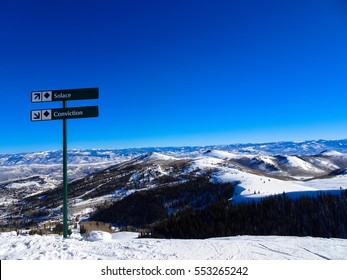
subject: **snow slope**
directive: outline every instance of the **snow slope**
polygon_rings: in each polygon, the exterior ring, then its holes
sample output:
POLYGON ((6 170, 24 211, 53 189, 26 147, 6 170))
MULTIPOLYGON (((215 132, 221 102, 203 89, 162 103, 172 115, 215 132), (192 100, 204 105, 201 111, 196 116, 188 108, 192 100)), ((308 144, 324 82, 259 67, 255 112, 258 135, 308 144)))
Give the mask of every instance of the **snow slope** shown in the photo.
POLYGON ((120 232, 112 235, 98 233, 94 235, 96 241, 89 241, 77 234, 65 240, 60 236, 56 235, 42 236, 37 235, 31 236, 18 236, 14 232, 0 234, 0 260, 15 260, 19 259, 30 260, 68 260, 72 259, 79 260, 85 259, 94 260, 177 260, 331 260, 347 260, 347 240, 341 239, 329 239, 306 237, 255 236, 241 236, 198 240, 136 239, 137 234, 120 232))
MULTIPOLYGON (((217 151, 211 151, 203 156, 192 161, 191 169, 209 169, 214 170, 212 177, 212 181, 227 182, 236 183, 237 185, 235 192, 235 196, 231 199, 235 202, 240 202, 247 201, 250 199, 257 199, 272 195, 281 194, 284 192, 289 196, 296 197, 303 195, 315 195, 323 191, 327 192, 332 191, 337 191, 341 189, 347 189, 347 175, 341 175, 326 179, 320 179, 309 181, 305 181, 283 180, 258 174, 247 172, 232 164, 225 164, 221 158, 227 157, 229 153, 217 151)), ((302 164, 302 160, 298 158, 292 157, 292 165, 302 165, 301 168, 309 168, 309 165, 302 164)), ((264 160, 270 161, 270 158, 263 156, 264 160)))
POLYGON ((317 191, 317 189, 297 182, 289 181, 284 181, 272 178, 269 178, 252 174, 237 170, 233 172, 221 172, 215 175, 215 180, 225 182, 239 182, 236 188, 235 195, 233 199, 234 202, 238 202, 245 201, 249 199, 256 199, 272 195, 281 194, 284 192, 287 194, 300 192, 307 195, 310 191, 311 192, 317 191))

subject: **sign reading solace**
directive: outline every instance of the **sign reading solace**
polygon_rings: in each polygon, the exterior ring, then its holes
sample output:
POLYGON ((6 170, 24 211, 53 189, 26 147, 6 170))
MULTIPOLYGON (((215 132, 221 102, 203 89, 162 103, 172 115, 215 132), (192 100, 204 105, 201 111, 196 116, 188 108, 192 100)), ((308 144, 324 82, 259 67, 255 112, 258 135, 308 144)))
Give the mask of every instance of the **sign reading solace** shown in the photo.
POLYGON ((35 91, 31 92, 31 102, 34 103, 42 102, 63 101, 77 100, 98 99, 99 97, 99 89, 97 88, 83 88, 79 89, 73 89, 55 90, 35 91))

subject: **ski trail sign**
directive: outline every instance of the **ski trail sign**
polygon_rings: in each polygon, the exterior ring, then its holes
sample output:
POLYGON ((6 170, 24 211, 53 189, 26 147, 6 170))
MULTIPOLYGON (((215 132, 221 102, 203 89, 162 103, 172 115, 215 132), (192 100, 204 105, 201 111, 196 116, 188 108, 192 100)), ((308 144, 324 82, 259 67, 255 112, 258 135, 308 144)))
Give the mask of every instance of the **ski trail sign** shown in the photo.
POLYGON ((34 103, 46 102, 63 101, 77 100, 98 99, 99 97, 99 89, 97 88, 83 88, 79 89, 73 89, 53 90, 35 91, 31 92, 31 102, 34 103))
POLYGON ((30 117, 32 122, 54 120, 62 120, 63 126, 62 132, 63 146, 63 235, 66 239, 68 235, 68 189, 67 154, 67 119, 99 117, 99 110, 98 106, 74 107, 67 108, 67 101, 74 100, 99 99, 99 88, 81 88, 79 89, 47 90, 37 91, 31 91, 31 102, 34 103, 62 101, 62 108, 44 109, 39 109, 31 110, 30 117))

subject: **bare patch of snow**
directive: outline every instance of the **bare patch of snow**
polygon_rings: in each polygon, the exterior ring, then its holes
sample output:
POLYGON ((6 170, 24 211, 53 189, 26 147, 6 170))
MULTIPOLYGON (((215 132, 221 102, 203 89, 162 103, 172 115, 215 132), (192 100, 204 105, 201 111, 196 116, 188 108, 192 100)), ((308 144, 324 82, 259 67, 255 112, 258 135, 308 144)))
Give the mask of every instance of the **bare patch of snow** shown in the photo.
POLYGON ((317 172, 321 172, 323 171, 315 167, 311 164, 310 163, 303 160, 296 156, 288 156, 285 158, 287 158, 289 165, 293 166, 294 167, 298 168, 302 170, 309 171, 317 172))
POLYGON ((112 239, 112 235, 110 233, 102 231, 92 231, 90 234, 90 236, 88 238, 89 241, 110 241, 112 239))
POLYGON ((320 154, 320 155, 329 156, 344 156, 344 154, 336 151, 334 150, 327 150, 329 151, 325 151, 321 153, 320 154))

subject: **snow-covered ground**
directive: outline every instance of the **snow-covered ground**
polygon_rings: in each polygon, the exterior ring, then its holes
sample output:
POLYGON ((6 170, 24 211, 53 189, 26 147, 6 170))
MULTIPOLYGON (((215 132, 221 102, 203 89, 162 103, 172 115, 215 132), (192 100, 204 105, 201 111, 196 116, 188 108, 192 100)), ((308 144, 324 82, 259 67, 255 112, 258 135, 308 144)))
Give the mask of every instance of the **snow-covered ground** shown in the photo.
POLYGON ((63 239, 62 236, 55 235, 41 236, 37 235, 31 236, 17 235, 13 232, 0 234, 0 260, 16 260, 20 259, 27 260, 82 260, 86 259, 93 260, 331 260, 347 260, 347 240, 341 239, 330 239, 306 237, 256 236, 244 236, 217 238, 198 240, 137 239, 137 233, 119 232, 111 235, 103 232, 95 232, 89 239, 83 238, 78 233, 67 239, 63 239))

